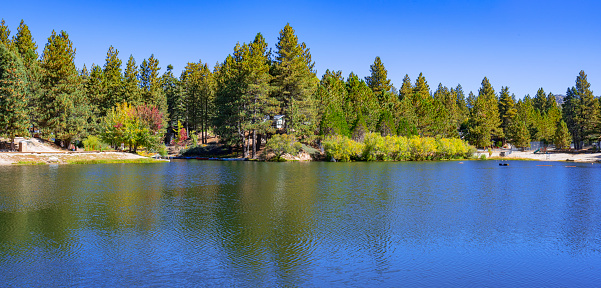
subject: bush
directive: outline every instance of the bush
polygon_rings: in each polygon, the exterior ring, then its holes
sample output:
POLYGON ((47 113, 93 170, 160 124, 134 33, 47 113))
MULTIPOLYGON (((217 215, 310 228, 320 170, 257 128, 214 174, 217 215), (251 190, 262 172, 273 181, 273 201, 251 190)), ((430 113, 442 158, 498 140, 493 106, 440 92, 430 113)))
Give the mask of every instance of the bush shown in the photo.
POLYGON ((360 156, 363 150, 363 143, 356 142, 345 136, 336 135, 327 137, 323 143, 326 154, 329 158, 333 158, 338 161, 347 162, 353 160, 360 160, 360 156))
POLYGON ((287 153, 292 155, 296 155, 301 151, 302 147, 301 143, 297 141, 294 135, 281 134, 283 135, 276 134, 267 141, 266 146, 266 150, 275 154, 277 159, 279 160, 283 154, 287 153))
POLYGON ((101 151, 103 146, 98 137, 94 136, 89 136, 84 140, 82 141, 84 148, 87 151, 101 151))
POLYGON ((439 138, 412 136, 410 139, 403 136, 387 136, 383 137, 375 133, 366 133, 363 142, 356 142, 347 137, 338 135, 329 137, 323 142, 326 155, 339 161, 363 160, 366 161, 397 161, 412 160, 417 161, 441 159, 471 158, 476 149, 461 139, 451 138, 439 138))

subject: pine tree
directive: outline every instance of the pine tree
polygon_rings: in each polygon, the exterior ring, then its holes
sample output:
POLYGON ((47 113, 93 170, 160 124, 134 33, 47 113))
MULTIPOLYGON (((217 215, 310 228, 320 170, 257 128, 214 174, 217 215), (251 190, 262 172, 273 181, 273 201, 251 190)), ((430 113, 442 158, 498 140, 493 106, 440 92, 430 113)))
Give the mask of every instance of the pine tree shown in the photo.
MULTIPOLYGON (((228 55, 223 63, 216 65, 213 73, 215 76, 215 99, 214 101, 216 109, 215 114, 212 120, 215 131, 220 138, 220 142, 224 144, 231 145, 240 144, 243 139, 239 132, 240 120, 239 122, 240 92, 238 73, 238 65, 236 60, 232 55, 228 55)), ((239 45, 236 45, 235 50, 240 50, 239 45)))
MULTIPOLYGON (((350 129, 346 119, 346 114, 343 110, 346 106, 347 93, 344 80, 341 71, 334 72, 327 69, 323 76, 317 91, 317 95, 319 103, 320 135, 344 135, 350 137, 350 129)), ((355 108, 351 106, 350 109, 355 108)))
POLYGON ((433 97, 435 101, 434 106, 435 120, 436 124, 439 128, 436 135, 448 138, 453 137, 458 137, 458 128, 460 124, 458 121, 460 112, 458 108, 455 95, 447 87, 439 83, 437 90, 434 92, 433 97))
POLYGON ((401 88, 399 92, 399 100, 401 101, 413 93, 413 86, 411 82, 410 78, 408 74, 406 74, 403 79, 403 82, 401 88))
POLYGON ((12 149, 14 149, 14 140, 16 136, 27 136, 29 124, 27 90, 28 84, 27 75, 23 64, 19 56, 12 52, 2 43, 0 43, 0 133, 4 136, 8 137, 11 141, 12 149))
POLYGON ((2 43, 9 50, 13 48, 12 46, 12 42, 10 38, 10 34, 11 32, 7 26, 5 25, 5 21, 3 18, 0 22, 0 43, 2 43))
POLYGON ((110 46, 108 50, 103 69, 104 86, 105 96, 100 107, 101 116, 105 116, 107 112, 118 104, 122 104, 125 100, 123 96, 123 76, 121 67, 122 61, 118 57, 119 51, 112 46, 110 46))
POLYGON ((383 92, 389 92, 392 87, 391 80, 387 76, 387 71, 384 66, 379 56, 377 56, 374 61, 374 62, 370 67, 370 76, 365 77, 366 84, 373 90, 374 94, 378 95, 383 92))
MULTIPOLYGON (((267 48, 267 44, 261 33, 258 33, 254 39, 253 42, 243 47, 243 57, 241 65, 245 85, 243 85, 242 94, 243 101, 246 107, 244 116, 248 119, 243 127, 244 130, 248 130, 251 136, 252 158, 256 158, 257 146, 257 134, 264 134, 274 131, 269 121, 264 121, 265 115, 272 115, 278 111, 277 100, 271 97, 271 76, 269 73, 270 66, 269 55, 267 48)), ((313 65, 308 62, 307 65, 313 65)))
POLYGON ((40 98, 40 124, 46 135, 52 132, 57 140, 63 140, 63 145, 68 145, 73 139, 77 139, 84 134, 87 127, 87 122, 89 118, 89 108, 82 83, 74 63, 75 51, 67 33, 64 31, 57 33, 53 31, 45 47, 41 62, 41 66, 44 72, 41 78, 41 84, 42 94, 40 98))
POLYGON ((530 147, 530 143, 531 141, 529 132, 525 122, 520 119, 517 119, 511 123, 509 129, 512 136, 511 143, 515 146, 519 148, 525 148, 530 147))
POLYGON ((516 115, 517 111, 515 108, 515 102, 514 97, 509 95, 509 91, 507 86, 503 86, 501 90, 498 104, 499 110, 499 114, 501 118, 501 128, 507 138, 509 132, 509 128, 512 122, 516 115))
POLYGON ((21 57, 26 68, 30 70, 39 57, 37 50, 38 46, 36 44, 27 25, 26 25, 22 19, 18 28, 17 33, 14 37, 12 42, 16 48, 21 57))
POLYGON ((479 90, 479 94, 473 101, 473 106, 470 110, 470 117, 467 124, 468 128, 468 138, 471 144, 480 147, 487 147, 491 145, 491 139, 498 137, 502 137, 503 133, 500 127, 501 122, 500 119, 497 100, 494 90, 488 79, 485 77, 482 82, 482 86, 479 90))
POLYGON ((454 90, 456 96, 458 109, 459 109, 460 113, 459 115, 460 117, 457 122, 459 123, 459 126, 462 126, 467 120, 469 116, 469 110, 468 106, 462 86, 459 83, 456 88, 454 90))
POLYGON ((160 67, 159 66, 159 60, 155 58, 153 54, 149 58, 144 60, 140 66, 139 76, 141 88, 141 96, 142 102, 158 108, 162 115, 167 115, 167 100, 164 92, 162 88, 161 78, 159 76, 160 67))
POLYGON ((547 106, 547 96, 544 91, 543 88, 539 88, 537 92, 537 93, 533 99, 533 103, 532 103, 535 109, 539 110, 541 112, 546 112, 550 107, 547 106))
POLYGON ((136 106, 142 102, 141 96, 140 83, 138 78, 139 76, 139 71, 134 58, 131 54, 126 64, 125 75, 123 85, 123 93, 122 100, 127 103, 136 106))
POLYGON ((540 140, 540 118, 541 120, 540 112, 534 108, 533 100, 530 95, 526 95, 523 99, 519 100, 516 106, 516 110, 519 117, 525 124, 530 134, 530 140, 540 140))
POLYGON ((375 131, 378 123, 381 110, 378 102, 372 91, 368 86, 365 81, 361 80, 356 74, 350 72, 345 85, 347 98, 346 102, 345 117, 347 123, 352 126, 356 123, 360 115, 364 116, 363 122, 365 125, 366 132, 375 131))
POLYGON ((403 114, 406 119, 416 127, 418 133, 422 136, 434 136, 446 130, 443 117, 445 113, 444 108, 441 103, 437 103, 430 94, 430 89, 425 78, 421 72, 416 81, 411 96, 403 99, 407 102, 403 106, 410 110, 403 114))
POLYGON ((89 73, 85 78, 84 87, 86 92, 86 96, 87 100, 90 105, 90 111, 93 116, 91 122, 95 124, 94 126, 98 125, 105 114, 101 112, 106 96, 104 80, 104 75, 101 67, 93 64, 89 73))
POLYGON ((281 112, 285 117, 285 128, 288 133, 293 133, 297 134, 302 138, 309 138, 314 132, 316 125, 316 111, 314 95, 319 81, 312 69, 314 64, 311 60, 311 55, 305 43, 298 44, 298 37, 294 34, 294 30, 288 23, 280 33, 276 47, 275 62, 272 71, 274 91, 276 97, 280 103, 281 112))
POLYGON ((574 144, 576 149, 582 149, 582 141, 595 141, 599 139, 600 134, 598 123, 600 117, 599 113, 599 101, 595 100, 593 93, 590 89, 590 85, 587 80, 587 75, 581 70, 576 80, 576 86, 568 89, 564 100, 563 111, 563 116, 569 130, 573 138, 574 144))
POLYGON ((38 47, 35 42, 27 25, 26 25, 22 19, 21 21, 16 34, 13 38, 13 44, 19 54, 20 55, 26 70, 28 82, 28 87, 27 98, 30 121, 37 129, 38 115, 37 116, 38 109, 37 105, 41 92, 40 79, 42 72, 40 67, 39 56, 37 50, 38 47))
POLYGON ((556 147, 556 149, 566 149, 570 147, 571 141, 571 136, 569 132, 568 128, 566 124, 563 120, 559 120, 557 124, 553 141, 556 147))

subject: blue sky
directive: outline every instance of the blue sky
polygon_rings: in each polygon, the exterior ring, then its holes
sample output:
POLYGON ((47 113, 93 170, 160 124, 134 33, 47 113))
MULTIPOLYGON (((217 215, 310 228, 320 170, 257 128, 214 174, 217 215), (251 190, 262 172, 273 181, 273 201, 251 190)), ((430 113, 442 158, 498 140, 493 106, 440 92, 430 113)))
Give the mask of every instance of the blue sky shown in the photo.
POLYGON ((595 95, 601 94, 601 25, 598 20, 601 1, 427 1, 420 1, 190 1, 105 1, 99 4, 88 1, 26 1, 10 1, 2 4, 1 16, 14 34, 22 18, 28 24, 41 52, 52 30, 66 30, 77 48, 76 63, 78 67, 95 63, 102 65, 110 44, 118 49, 123 63, 132 54, 138 63, 153 54, 158 58, 163 72, 168 64, 172 64, 178 76, 186 63, 201 60, 212 65, 226 58, 237 42, 250 42, 259 31, 263 34, 271 47, 275 46, 279 31, 289 22, 295 30, 300 40, 306 42, 311 51, 320 78, 326 69, 342 71, 345 76, 352 72, 366 77, 376 55, 380 56, 395 86, 400 87, 404 75, 408 73, 413 82, 421 71, 433 91, 439 83, 451 87, 461 83, 466 93, 477 92, 483 77, 488 77, 497 92, 505 85, 520 99, 526 94, 534 95, 540 86, 547 92, 563 94, 574 82, 579 71, 584 69, 595 95))

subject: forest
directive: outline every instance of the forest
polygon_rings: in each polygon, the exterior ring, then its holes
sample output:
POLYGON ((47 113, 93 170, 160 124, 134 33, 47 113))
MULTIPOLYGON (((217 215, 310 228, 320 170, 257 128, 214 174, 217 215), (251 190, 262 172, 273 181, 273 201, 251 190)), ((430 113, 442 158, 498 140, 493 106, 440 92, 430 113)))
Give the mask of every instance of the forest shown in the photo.
POLYGON ((330 146, 347 141, 363 143, 370 139, 390 139, 394 142, 415 139, 460 139, 480 148, 502 146, 509 143, 516 147, 529 147, 531 141, 541 141, 561 149, 569 148, 572 142, 577 150, 585 144, 599 142, 601 135, 601 99, 594 97, 584 70, 577 75, 575 85, 568 87, 562 105, 558 104, 555 95, 540 88, 533 96, 527 95, 519 99, 505 86, 495 89, 488 78, 484 78, 478 91, 465 94, 460 84, 449 88, 441 83, 433 90, 421 73, 413 80, 406 74, 399 88, 394 86, 381 59, 377 56, 370 67, 370 76, 363 79, 352 73, 345 77, 340 70, 327 70, 319 79, 307 44, 300 41, 293 28, 288 24, 280 31, 275 48, 271 49, 261 33, 243 43, 237 43, 223 61, 212 66, 201 61, 189 62, 177 77, 170 64, 162 74, 159 60, 152 55, 138 63, 132 56, 121 59, 117 48, 109 46, 104 65, 94 64, 77 68, 74 61, 76 51, 67 31, 52 32, 43 48, 41 55, 27 25, 22 20, 13 36, 3 19, 0 26, 0 136, 14 141, 14 137, 30 137, 35 134, 46 139, 53 139, 63 146, 95 136, 113 147, 123 143, 134 151, 139 147, 154 149, 163 143, 167 129, 175 130, 178 140, 192 135, 205 144, 209 135, 218 135, 220 143, 240 149, 245 157, 256 158, 258 150, 274 135, 285 134, 289 137, 276 137, 317 147, 330 146), (272 121, 275 115, 283 115, 283 127, 277 130, 272 121))

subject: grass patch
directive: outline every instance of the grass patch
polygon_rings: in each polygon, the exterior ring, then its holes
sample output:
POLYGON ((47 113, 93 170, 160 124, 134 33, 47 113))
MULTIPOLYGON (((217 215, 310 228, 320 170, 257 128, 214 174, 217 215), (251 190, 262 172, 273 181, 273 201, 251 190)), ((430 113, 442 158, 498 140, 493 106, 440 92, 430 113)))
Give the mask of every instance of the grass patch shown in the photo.
POLYGON ((141 158, 139 159, 90 159, 70 160, 66 162, 69 164, 111 164, 132 163, 136 164, 143 163, 165 163, 165 161, 158 160, 147 158, 141 158))
POLYGON ((42 161, 19 161, 17 162, 12 164, 15 165, 47 165, 47 163, 42 161))

